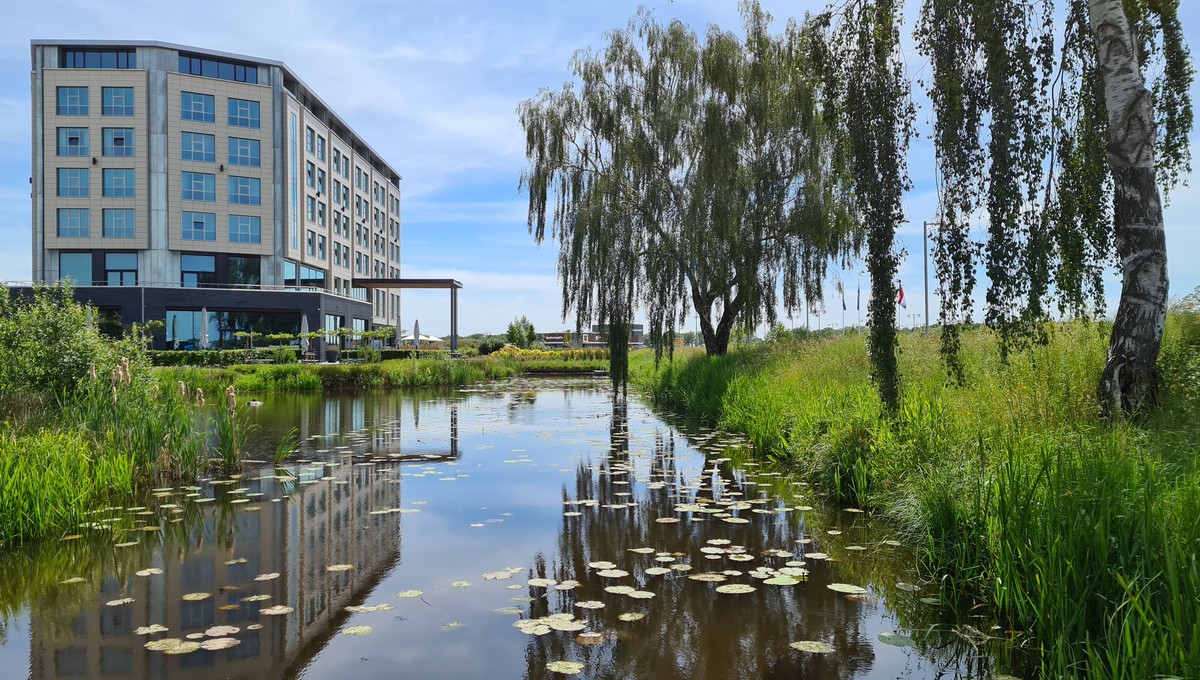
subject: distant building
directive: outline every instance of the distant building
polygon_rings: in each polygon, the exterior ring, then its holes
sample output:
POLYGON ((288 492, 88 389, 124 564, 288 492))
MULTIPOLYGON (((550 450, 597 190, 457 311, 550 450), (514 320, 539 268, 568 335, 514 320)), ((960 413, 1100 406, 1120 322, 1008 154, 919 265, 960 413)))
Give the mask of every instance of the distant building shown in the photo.
MULTIPOLYGON (((577 339, 575 331, 565 331, 538 334, 538 339, 548 347, 553 348, 586 347, 607 347, 607 338, 606 327, 594 324, 589 331, 581 333, 577 339)), ((631 324, 629 343, 630 348, 645 347, 643 324, 631 324)))
POLYGON ((31 42, 33 101, 32 132, 33 281, 43 283, 73 279, 78 297, 123 322, 163 320, 167 328, 156 337, 155 346, 195 346, 204 334, 213 345, 232 345, 235 331, 299 332, 303 314, 310 330, 395 326, 401 312, 398 292, 357 287, 354 280, 400 278, 400 174, 282 62, 153 41, 36 41, 31 42))

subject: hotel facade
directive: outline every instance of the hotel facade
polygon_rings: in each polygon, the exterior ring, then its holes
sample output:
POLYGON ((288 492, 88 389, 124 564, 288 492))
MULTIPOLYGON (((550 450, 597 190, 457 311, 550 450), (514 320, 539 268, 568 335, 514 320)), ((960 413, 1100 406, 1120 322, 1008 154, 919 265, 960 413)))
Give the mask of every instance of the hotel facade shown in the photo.
POLYGON ((400 174, 282 62, 153 41, 31 41, 32 50, 32 151, 33 279, 42 284, 72 279, 78 300, 92 303, 102 314, 123 324, 161 320, 166 327, 155 335, 156 347, 236 346, 237 331, 269 333, 397 326, 401 297, 385 283, 400 278, 400 174))

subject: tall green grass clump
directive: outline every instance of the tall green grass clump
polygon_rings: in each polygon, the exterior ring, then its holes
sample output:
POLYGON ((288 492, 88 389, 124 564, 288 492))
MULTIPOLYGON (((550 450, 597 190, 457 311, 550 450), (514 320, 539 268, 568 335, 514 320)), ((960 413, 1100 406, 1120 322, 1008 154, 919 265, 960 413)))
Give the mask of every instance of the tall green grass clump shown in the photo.
POLYGON ((245 440, 222 435, 220 421, 204 420, 204 392, 185 387, 167 388, 150 371, 145 357, 146 335, 136 324, 124 338, 114 341, 100 336, 86 309, 74 302, 70 286, 37 287, 29 297, 14 297, 8 289, 0 289, 0 546, 35 540, 74 528, 89 510, 103 502, 128 496, 137 486, 194 479, 219 461, 228 470, 245 457, 236 450, 245 440))
POLYGON ((948 380, 933 336, 912 332, 901 335, 900 367, 905 387, 899 412, 885 417, 871 381, 863 337, 853 335, 820 341, 788 340, 740 350, 726 357, 686 356, 657 368, 648 354, 633 357, 632 378, 664 406, 682 410, 708 424, 747 433, 760 453, 802 471, 836 502, 879 509, 920 548, 926 576, 942 586, 944 599, 972 606, 986 603, 1004 630, 1023 631, 1018 641, 1033 652, 1016 676, 1113 678, 1200 677, 1200 462, 1200 306, 1194 296, 1175 306, 1169 318, 1160 368, 1162 387, 1160 410, 1137 421, 1102 421, 1093 394, 1106 352, 1108 329, 1103 323, 1047 325, 1048 341, 1000 361, 995 337, 983 329, 963 335, 964 383, 948 380))

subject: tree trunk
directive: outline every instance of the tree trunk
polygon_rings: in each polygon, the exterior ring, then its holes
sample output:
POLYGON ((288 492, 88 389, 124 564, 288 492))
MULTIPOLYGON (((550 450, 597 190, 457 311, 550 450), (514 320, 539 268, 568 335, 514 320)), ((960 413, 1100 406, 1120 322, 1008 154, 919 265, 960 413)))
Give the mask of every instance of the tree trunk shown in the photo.
POLYGON ((715 328, 712 322, 712 309, 715 302, 715 297, 701 295, 693 289, 692 296, 694 309, 700 319, 700 328, 705 342, 706 354, 710 356, 723 356, 728 353, 728 347, 732 329, 737 316, 743 303, 739 294, 732 302, 727 302, 722 309, 722 314, 715 328))
POLYGON ((1157 402, 1157 360, 1162 340, 1168 297, 1165 237, 1161 201, 1155 174, 1155 122, 1151 92, 1147 90, 1138 60, 1134 37, 1121 0, 1089 0, 1089 22, 1096 41, 1108 119, 1108 157, 1114 180, 1114 237, 1122 275, 1122 289, 1104 368, 1096 393, 1103 413, 1107 416, 1123 413, 1130 414, 1157 402))

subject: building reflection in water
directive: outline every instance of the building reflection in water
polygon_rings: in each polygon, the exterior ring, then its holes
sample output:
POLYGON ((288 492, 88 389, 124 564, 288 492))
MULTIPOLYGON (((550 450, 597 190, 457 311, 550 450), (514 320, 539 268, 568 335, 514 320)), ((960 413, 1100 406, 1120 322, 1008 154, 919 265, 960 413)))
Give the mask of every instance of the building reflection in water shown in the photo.
POLYGON ((116 556, 97 556, 103 578, 99 595, 75 612, 32 603, 30 678, 275 678, 291 675, 321 649, 347 615, 343 607, 361 602, 400 559, 400 513, 371 513, 401 506, 398 466, 353 462, 351 455, 341 455, 335 468, 325 463, 288 466, 292 480, 281 481, 266 471, 265 477, 248 477, 239 484, 210 487, 205 491, 217 501, 193 506, 181 523, 164 522, 164 540, 151 547, 133 546, 133 559, 116 556), (143 649, 150 636, 135 635, 136 628, 152 624, 165 625, 170 631, 157 637, 183 637, 219 625, 238 626, 240 644, 229 649, 172 656, 143 649), (259 616, 260 607, 285 604, 296 611, 283 617, 259 616), (107 601, 130 596, 136 601, 126 606, 107 606, 107 601), (133 571, 153 567, 163 570, 162 575, 136 576, 133 571), (210 593, 214 596, 198 601, 183 601, 187 593, 210 593), (353 564, 354 570, 328 573, 327 567, 337 564, 353 564), (247 602, 243 599, 253 594, 271 594, 270 600, 247 602), (255 581, 257 574, 279 573, 275 580, 255 581), (263 623, 260 630, 246 630, 247 624, 263 623), (233 504, 240 497, 248 497, 250 502, 233 504))

